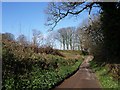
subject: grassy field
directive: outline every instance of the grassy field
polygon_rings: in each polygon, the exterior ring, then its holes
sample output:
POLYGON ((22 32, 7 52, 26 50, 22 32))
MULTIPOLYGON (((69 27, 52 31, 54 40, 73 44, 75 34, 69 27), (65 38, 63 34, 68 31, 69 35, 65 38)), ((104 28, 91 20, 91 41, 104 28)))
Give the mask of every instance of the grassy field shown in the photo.
POLYGON ((84 58, 84 57, 81 52, 82 51, 76 50, 59 50, 65 57, 65 59, 75 59, 84 58))

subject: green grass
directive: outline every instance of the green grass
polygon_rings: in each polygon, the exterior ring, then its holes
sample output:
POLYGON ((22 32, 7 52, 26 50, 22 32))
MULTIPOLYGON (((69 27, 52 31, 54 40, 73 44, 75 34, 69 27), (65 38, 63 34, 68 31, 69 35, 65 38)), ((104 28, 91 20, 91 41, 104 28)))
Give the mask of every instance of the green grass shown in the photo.
POLYGON ((59 50, 60 54, 61 52, 63 56, 67 59, 75 59, 84 58, 82 53, 80 52, 82 51, 76 50, 59 50))
POLYGON ((59 50, 60 52, 64 54, 65 53, 72 54, 76 55, 77 54, 81 55, 83 53, 79 50, 59 50))
POLYGON ((92 68, 95 72, 97 76, 98 80, 99 80, 102 87, 103 88, 120 88, 120 86, 118 80, 116 80, 111 76, 110 75, 108 72, 108 68, 105 66, 101 66, 101 67, 96 63, 93 61, 90 62, 92 68))

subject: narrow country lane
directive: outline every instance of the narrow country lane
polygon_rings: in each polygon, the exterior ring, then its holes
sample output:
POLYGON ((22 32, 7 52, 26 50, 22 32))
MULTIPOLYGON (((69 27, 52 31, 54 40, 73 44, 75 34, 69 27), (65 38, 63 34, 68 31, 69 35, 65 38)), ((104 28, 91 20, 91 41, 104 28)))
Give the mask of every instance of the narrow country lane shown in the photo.
POLYGON ((93 58, 93 56, 87 56, 84 61, 81 65, 79 69, 74 75, 69 78, 65 80, 58 86, 56 86, 55 90, 59 88, 96 88, 96 90, 100 90, 100 86, 99 82, 96 77, 94 73, 95 72, 91 72, 93 71, 89 68, 89 60, 90 62, 93 58))

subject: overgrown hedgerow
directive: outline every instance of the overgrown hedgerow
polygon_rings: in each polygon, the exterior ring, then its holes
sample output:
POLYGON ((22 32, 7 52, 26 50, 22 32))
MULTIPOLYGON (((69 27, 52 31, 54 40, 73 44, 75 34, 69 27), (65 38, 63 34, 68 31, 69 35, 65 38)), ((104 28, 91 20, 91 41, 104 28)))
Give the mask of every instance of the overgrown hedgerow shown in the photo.
POLYGON ((2 81, 2 89, 11 90, 31 89, 49 89, 53 87, 59 82, 61 81, 70 74, 77 69, 81 62, 81 60, 76 60, 78 59, 72 60, 67 60, 62 57, 58 55, 54 55, 46 54, 36 53, 30 49, 28 48, 26 48, 14 42, 3 42, 2 55, 3 60, 2 63, 3 67, 2 74, 3 78, 2 76, 3 83, 2 81))

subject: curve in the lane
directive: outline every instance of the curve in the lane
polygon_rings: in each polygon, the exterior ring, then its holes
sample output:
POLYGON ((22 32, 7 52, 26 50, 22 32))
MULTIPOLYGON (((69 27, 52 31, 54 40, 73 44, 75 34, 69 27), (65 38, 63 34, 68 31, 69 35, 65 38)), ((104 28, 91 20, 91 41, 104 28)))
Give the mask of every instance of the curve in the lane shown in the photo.
POLYGON ((89 60, 90 62, 93 58, 93 56, 87 56, 84 61, 81 65, 79 69, 74 75, 69 78, 65 80, 58 86, 56 86, 55 90, 61 88, 96 88, 97 90, 100 89, 101 86, 100 86, 99 82, 96 77, 92 70, 89 68, 89 60))

